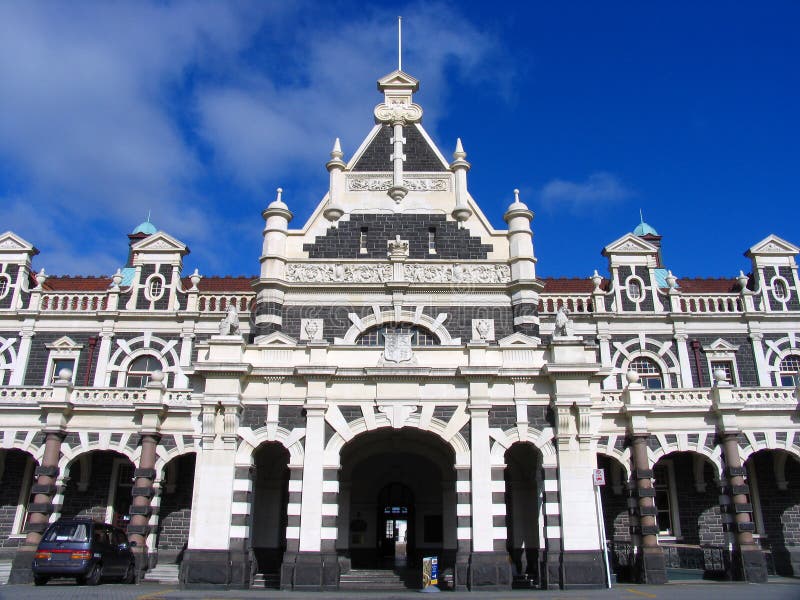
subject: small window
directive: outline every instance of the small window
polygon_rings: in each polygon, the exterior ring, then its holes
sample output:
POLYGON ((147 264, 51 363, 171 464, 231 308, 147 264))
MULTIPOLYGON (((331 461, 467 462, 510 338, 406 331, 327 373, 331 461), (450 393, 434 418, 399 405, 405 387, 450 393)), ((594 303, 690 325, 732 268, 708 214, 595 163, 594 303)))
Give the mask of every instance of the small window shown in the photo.
POLYGON ((715 360, 711 362, 711 376, 712 382, 715 378, 715 372, 721 369, 725 374, 725 380, 733 385, 735 385, 734 369, 732 361, 726 361, 715 360))
POLYGON ((0 299, 4 298, 7 294, 10 288, 10 282, 8 276, 4 274, 0 274, 0 299))
POLYGON ((641 299, 642 295, 642 291, 640 281, 635 279, 633 279, 628 282, 627 287, 627 294, 630 299, 635 302, 641 299))
POLYGON ((143 355, 132 361, 128 368, 126 380, 126 387, 131 388, 141 388, 146 386, 149 381, 153 371, 162 369, 161 363, 155 356, 149 355, 143 355))
POLYGON ((365 226, 360 229, 359 241, 360 253, 363 254, 367 254, 368 252, 366 245, 367 243, 367 234, 368 230, 365 226))
POLYGON ((780 301, 784 301, 788 299, 788 289, 785 281, 781 279, 775 279, 773 282, 773 294, 776 299, 780 301))
POLYGON ((664 387, 663 382, 663 377, 660 369, 654 361, 648 358, 643 357, 639 357, 631 361, 629 368, 639 374, 641 385, 646 389, 661 389, 664 387))
POLYGON ((70 370, 73 374, 73 382, 75 377, 75 360, 70 358, 71 359, 53 359, 53 366, 50 381, 52 383, 56 381, 61 370, 66 369, 70 370))
POLYGON ((436 228, 429 228, 428 233, 428 248, 429 254, 436 254, 436 228))
POLYGON ((147 285, 147 296, 150 301, 155 301, 161 298, 164 292, 164 279, 159 275, 154 275, 149 278, 147 285))
POLYGON ((790 387, 800 385, 800 356, 794 355, 788 355, 780 362, 779 371, 780 369, 779 377, 780 385, 790 387))

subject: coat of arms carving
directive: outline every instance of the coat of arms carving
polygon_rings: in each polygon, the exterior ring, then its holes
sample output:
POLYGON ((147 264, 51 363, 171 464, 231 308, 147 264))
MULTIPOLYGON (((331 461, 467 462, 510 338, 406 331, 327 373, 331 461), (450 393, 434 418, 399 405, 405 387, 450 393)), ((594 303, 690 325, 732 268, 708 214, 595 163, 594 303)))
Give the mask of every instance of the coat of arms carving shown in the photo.
POLYGON ((389 363, 406 363, 415 364, 416 361, 413 355, 412 340, 413 333, 410 332, 406 333, 385 331, 384 334, 384 351, 381 358, 380 364, 389 363))

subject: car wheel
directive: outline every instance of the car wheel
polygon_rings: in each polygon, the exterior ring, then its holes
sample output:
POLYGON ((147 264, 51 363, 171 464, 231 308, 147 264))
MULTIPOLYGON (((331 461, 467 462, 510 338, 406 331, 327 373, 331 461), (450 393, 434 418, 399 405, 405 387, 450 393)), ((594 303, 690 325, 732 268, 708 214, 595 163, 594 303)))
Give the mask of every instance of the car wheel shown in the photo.
POLYGON ((36 586, 40 586, 45 585, 48 583, 49 579, 48 577, 39 575, 35 575, 34 578, 34 583, 36 586))
POLYGON ((131 562, 128 566, 126 570, 125 574, 122 580, 122 583, 131 584, 135 583, 136 576, 136 572, 135 563, 131 562))
POLYGON ((94 564, 85 579, 85 583, 90 586, 95 586, 99 584, 102 576, 102 568, 100 564, 94 564))

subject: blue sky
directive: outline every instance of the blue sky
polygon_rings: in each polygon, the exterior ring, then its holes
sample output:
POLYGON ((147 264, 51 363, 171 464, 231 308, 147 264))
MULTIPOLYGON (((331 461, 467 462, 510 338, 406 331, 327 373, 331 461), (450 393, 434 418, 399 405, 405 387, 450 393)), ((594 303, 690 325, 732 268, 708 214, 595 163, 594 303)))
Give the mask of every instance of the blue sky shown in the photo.
POLYGON ((540 276, 589 276, 593 269, 606 270, 600 249, 636 226, 641 208, 647 221, 663 235, 665 264, 679 276, 733 276, 749 264, 741 253, 771 232, 800 245, 800 69, 799 2, 410 2, 207 2, 55 3, 5 1, 0 8, 0 228, 14 230, 42 250, 34 265, 54 274, 108 275, 126 259, 127 233, 152 211, 152 222, 191 246, 184 268, 207 274, 257 274, 263 224, 260 213, 281 185, 299 228, 327 189, 326 161, 334 138, 339 135, 347 159, 372 127, 372 108, 380 99, 374 81, 396 67, 396 15, 404 15, 404 70, 422 80, 417 100, 425 109, 424 124, 448 158, 459 135, 472 165, 468 188, 497 228, 516 187, 536 216, 533 224, 540 276))

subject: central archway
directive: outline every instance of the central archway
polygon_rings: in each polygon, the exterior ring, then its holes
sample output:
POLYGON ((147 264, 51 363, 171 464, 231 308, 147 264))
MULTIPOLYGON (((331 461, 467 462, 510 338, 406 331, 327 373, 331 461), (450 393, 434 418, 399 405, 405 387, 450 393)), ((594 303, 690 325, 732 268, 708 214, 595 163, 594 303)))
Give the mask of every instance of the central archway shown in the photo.
POLYGON ((454 566, 457 546, 456 525, 456 491, 454 466, 455 456, 451 446, 434 434, 413 428, 381 429, 359 435, 342 448, 340 477, 338 552, 353 569, 420 569, 423 556, 438 555, 441 570, 454 566))

